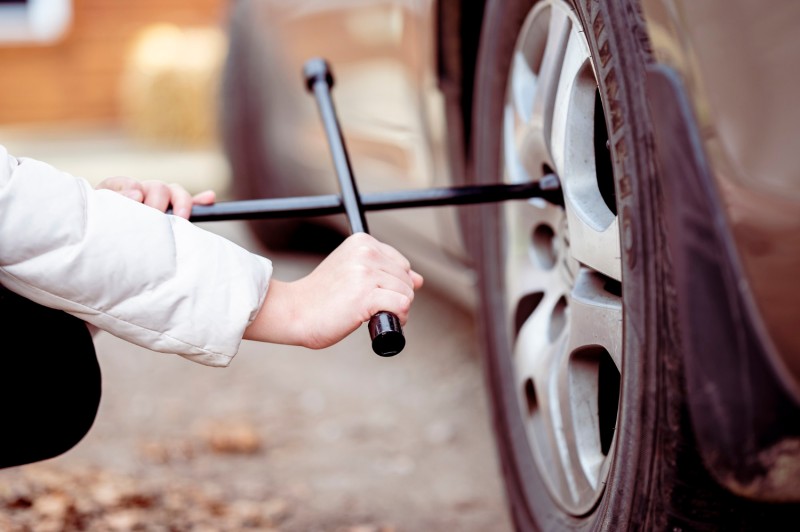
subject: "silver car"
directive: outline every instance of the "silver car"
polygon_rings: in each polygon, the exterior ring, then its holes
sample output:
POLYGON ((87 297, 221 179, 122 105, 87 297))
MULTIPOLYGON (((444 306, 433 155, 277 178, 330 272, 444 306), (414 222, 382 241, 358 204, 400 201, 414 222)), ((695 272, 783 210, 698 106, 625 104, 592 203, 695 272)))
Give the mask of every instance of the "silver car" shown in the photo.
MULTIPOLYGON (((514 522, 520 530, 614 530, 777 529, 797 521, 800 486, 800 290, 800 107, 795 100, 800 74, 800 4, 788 0, 760 3, 737 0, 494 0, 471 2, 448 0, 240 0, 233 5, 222 105, 226 148, 241 198, 336 192, 335 180, 312 99, 304 93, 300 75, 303 62, 314 55, 327 58, 335 70, 334 96, 361 191, 482 183, 535 181, 552 172, 561 180, 564 206, 534 200, 473 208, 375 215, 370 220, 375 233, 401 248, 434 283, 461 297, 478 285, 482 344, 499 454, 514 522)), ((287 226, 261 225, 254 228, 268 245, 284 244, 287 226)))

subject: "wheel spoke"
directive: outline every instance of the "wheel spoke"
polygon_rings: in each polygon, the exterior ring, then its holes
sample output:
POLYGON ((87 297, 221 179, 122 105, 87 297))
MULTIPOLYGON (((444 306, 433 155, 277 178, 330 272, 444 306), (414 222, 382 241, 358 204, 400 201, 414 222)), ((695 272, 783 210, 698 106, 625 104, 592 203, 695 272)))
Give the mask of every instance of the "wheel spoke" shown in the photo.
POLYGON ((564 176, 572 172, 572 165, 585 165, 591 161, 583 151, 583 142, 586 138, 586 132, 593 132, 593 108, 585 109, 582 100, 586 97, 582 93, 587 91, 594 95, 595 82, 589 67, 590 59, 588 47, 577 31, 571 31, 567 40, 559 77, 556 81, 557 89, 554 99, 551 123, 551 152, 555 169, 564 176))
MULTIPOLYGON (((565 194, 566 208, 570 234, 570 250, 573 257, 581 263, 617 281, 621 281, 620 242, 617 218, 607 211, 609 219, 607 227, 601 227, 589 220, 581 211, 581 207, 577 206, 571 193, 565 194)), ((595 207, 605 208, 603 204, 595 207)))
POLYGON ((558 86, 561 76, 560 74, 572 24, 568 16, 560 10, 552 9, 550 17, 547 37, 538 77, 538 85, 535 95, 529 128, 533 130, 525 135, 528 140, 525 145, 526 148, 530 147, 533 140, 538 140, 540 144, 540 150, 548 155, 547 159, 550 165, 554 164, 551 155, 551 131, 554 106, 558 90, 558 86))
POLYGON ((532 151, 524 146, 528 139, 530 127, 525 123, 521 122, 512 105, 507 105, 504 110, 504 118, 503 153, 506 179, 513 183, 524 183, 534 181, 539 178, 540 172, 532 161, 538 157, 546 157, 546 152, 543 153, 539 145, 534 145, 532 151))
MULTIPOLYGON (((556 343, 550 340, 548 332, 550 313, 558 298, 552 292, 546 295, 537 308, 523 324, 516 339, 514 350, 518 376, 523 384, 527 378, 532 378, 537 386, 537 395, 550 390, 549 375, 553 372, 552 367, 558 355, 555 349, 556 343)), ((551 396, 547 392, 545 396, 551 396)))
POLYGON ((608 292, 605 287, 608 278, 583 267, 577 275, 574 287, 570 295, 570 314, 569 337, 565 352, 565 362, 560 367, 560 399, 571 466, 578 492, 577 505, 583 505, 601 488, 600 481, 606 477, 609 465, 608 454, 614 429, 615 415, 609 419, 608 403, 615 404, 614 398, 618 393, 618 380, 615 388, 605 361, 610 358, 619 376, 622 366, 622 305, 620 296, 608 292))
MULTIPOLYGON (((560 10, 548 9, 546 40, 542 39, 545 30, 529 33, 534 36, 522 42, 512 61, 509 90, 510 104, 506 106, 504 113, 504 154, 508 176, 514 182, 532 181, 540 178, 543 164, 554 167, 550 149, 551 121, 560 77, 559 73, 566 49, 571 22, 565 13, 560 10)), ((532 20, 530 24, 542 24, 543 16, 532 20)))
POLYGON ((538 180, 543 173, 543 165, 545 164, 552 168, 554 164, 549 151, 549 142, 539 122, 532 121, 519 130, 514 147, 517 163, 521 168, 520 174, 527 177, 529 181, 534 180, 538 180))
POLYGON ((606 349, 614 362, 619 371, 622 367, 621 353, 622 323, 623 315, 621 297, 609 292, 604 285, 608 281, 603 276, 584 268, 580 270, 571 294, 570 305, 570 337, 567 351, 573 352, 582 347, 587 346, 599 345, 606 349))
POLYGON ((570 230, 570 243, 573 257, 580 262, 616 280, 621 281, 619 239, 616 218, 605 203, 599 189, 595 159, 594 133, 596 84, 590 65, 588 47, 578 32, 572 31, 567 41, 553 114, 552 131, 552 154, 564 188, 565 202, 570 230))
POLYGON ((527 123, 531 118, 533 107, 534 98, 538 85, 538 75, 533 69, 529 61, 520 50, 514 54, 511 67, 510 85, 509 87, 511 99, 516 116, 522 124, 527 123))
MULTIPOLYGON (((567 349, 560 365, 558 378, 559 388, 559 414, 563 422, 564 463, 563 467, 572 489, 573 504, 584 505, 587 498, 592 498, 598 487, 599 477, 598 473, 604 457, 599 450, 598 439, 593 436, 597 433, 597 421, 596 402, 593 397, 597 395, 597 386, 589 383, 596 383, 596 379, 587 378, 577 379, 573 378, 576 370, 568 355, 570 351, 567 349)), ((594 368, 586 368, 585 373, 592 373, 594 368)))
POLYGON ((517 366, 518 388, 521 392, 522 401, 521 408, 529 417, 527 425, 529 440, 537 442, 538 462, 549 471, 550 477, 558 483, 560 492, 572 498, 576 487, 569 472, 569 457, 563 431, 564 421, 561 413, 558 378, 558 362, 563 353, 566 339, 564 334, 551 343, 547 336, 548 317, 556 299, 552 297, 546 300, 522 328, 515 347, 515 361, 517 366), (531 400, 529 388, 534 390, 535 399, 531 400))

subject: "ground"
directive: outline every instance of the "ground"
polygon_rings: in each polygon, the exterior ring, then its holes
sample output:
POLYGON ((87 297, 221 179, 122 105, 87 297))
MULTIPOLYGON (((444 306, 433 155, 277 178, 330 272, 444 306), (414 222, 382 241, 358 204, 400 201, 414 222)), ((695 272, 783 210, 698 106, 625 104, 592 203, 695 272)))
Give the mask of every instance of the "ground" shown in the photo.
MULTIPOLYGON (((384 360, 370 352, 367 330, 360 330, 334 348, 318 351, 245 342, 229 369, 206 368, 173 355, 154 353, 101 333, 95 340, 103 375, 103 399, 93 429, 75 449, 54 460, 0 472, 0 530, 231 530, 248 529, 298 531, 501 531, 510 529, 497 468, 473 315, 429 287, 419 293, 406 330, 408 345, 399 356, 384 360)), ((301 276, 319 262, 318 256, 273 254, 278 278, 289 279, 301 276)), ((210 227, 247 246, 252 246, 241 225, 221 222, 210 227)))

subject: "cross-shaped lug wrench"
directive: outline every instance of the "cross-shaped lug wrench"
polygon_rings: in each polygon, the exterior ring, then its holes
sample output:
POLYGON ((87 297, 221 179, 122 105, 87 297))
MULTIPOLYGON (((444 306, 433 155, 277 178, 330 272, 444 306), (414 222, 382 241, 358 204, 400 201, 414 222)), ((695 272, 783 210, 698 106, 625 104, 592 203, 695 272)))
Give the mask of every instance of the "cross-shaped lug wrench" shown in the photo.
MULTIPOLYGON (((563 198, 558 177, 549 173, 536 182, 438 188, 359 195, 333 103, 330 90, 334 83, 331 69, 325 60, 316 58, 306 62, 303 72, 307 88, 315 96, 323 123, 340 186, 341 196, 327 195, 287 198, 277 198, 224 202, 209 206, 194 206, 190 218, 192 222, 227 220, 322 216, 345 212, 353 233, 368 232, 365 211, 499 202, 518 199, 540 198, 555 204, 563 205, 563 198)), ((368 326, 375 354, 386 357, 396 355, 406 344, 398 318, 389 312, 380 312, 370 319, 368 326)))

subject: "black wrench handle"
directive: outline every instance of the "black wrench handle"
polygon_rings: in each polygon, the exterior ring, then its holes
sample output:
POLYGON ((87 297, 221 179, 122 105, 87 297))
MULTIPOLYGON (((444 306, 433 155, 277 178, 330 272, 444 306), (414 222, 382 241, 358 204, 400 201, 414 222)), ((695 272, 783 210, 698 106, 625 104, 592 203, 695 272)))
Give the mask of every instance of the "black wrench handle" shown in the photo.
MULTIPOLYGON (((340 187, 344 207, 352 233, 369 232, 363 207, 353 175, 351 166, 335 110, 330 90, 334 82, 330 67, 324 59, 315 58, 306 62, 303 71, 307 89, 314 94, 322 120, 340 187)), ((397 355, 405 346, 405 340, 399 319, 391 312, 381 311, 370 318, 368 326, 374 353, 384 357, 397 355)))

